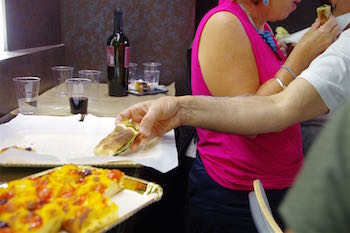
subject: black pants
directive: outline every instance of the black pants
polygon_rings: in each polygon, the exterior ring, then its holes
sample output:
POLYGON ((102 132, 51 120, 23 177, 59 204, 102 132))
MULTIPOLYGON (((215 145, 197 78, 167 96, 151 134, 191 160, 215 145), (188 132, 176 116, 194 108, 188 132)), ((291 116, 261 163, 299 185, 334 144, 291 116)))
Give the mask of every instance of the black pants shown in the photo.
MULTIPOLYGON (((238 191, 225 188, 213 181, 207 173, 198 155, 189 176, 189 212, 188 227, 187 229, 189 233, 206 232, 211 233, 218 232, 222 233, 227 232, 257 232, 250 212, 248 197, 249 191, 238 191)), ((269 203, 275 218, 283 229, 283 225, 276 214, 276 209, 287 190, 267 190, 266 193, 269 200, 269 203)))

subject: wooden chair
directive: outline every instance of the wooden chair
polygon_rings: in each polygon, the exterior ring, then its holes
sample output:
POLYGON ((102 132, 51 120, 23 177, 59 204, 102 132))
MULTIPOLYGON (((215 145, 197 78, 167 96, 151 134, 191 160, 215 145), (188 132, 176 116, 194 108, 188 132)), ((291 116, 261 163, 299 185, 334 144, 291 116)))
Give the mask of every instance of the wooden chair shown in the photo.
POLYGON ((250 192, 249 195, 249 203, 253 219, 257 229, 259 233, 282 233, 282 231, 274 219, 263 187, 261 182, 258 179, 253 182, 254 191, 250 192))

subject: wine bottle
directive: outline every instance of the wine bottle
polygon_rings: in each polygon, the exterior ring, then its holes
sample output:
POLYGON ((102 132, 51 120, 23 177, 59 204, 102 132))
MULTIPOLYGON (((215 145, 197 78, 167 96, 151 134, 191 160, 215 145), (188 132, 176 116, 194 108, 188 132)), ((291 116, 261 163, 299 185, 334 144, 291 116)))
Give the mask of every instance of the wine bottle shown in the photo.
POLYGON ((107 53, 107 64, 108 82, 109 96, 126 96, 128 88, 129 51, 130 47, 128 39, 123 31, 123 21, 122 23, 123 14, 122 9, 118 8, 114 10, 114 33, 108 38, 106 51, 107 53))

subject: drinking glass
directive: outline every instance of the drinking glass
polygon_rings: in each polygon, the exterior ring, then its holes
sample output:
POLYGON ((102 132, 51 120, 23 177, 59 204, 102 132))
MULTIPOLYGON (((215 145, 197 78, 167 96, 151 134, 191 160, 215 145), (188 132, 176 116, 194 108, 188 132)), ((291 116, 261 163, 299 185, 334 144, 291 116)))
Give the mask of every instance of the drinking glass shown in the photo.
POLYGON ((144 70, 144 75, 145 81, 150 88, 150 90, 156 90, 159 84, 159 79, 160 71, 158 70, 144 70))
POLYGON ((87 114, 87 113, 89 94, 90 83, 91 83, 90 79, 82 78, 72 78, 65 81, 67 88, 69 98, 70 108, 72 114, 76 114, 80 113, 83 114, 87 114))
POLYGON ((135 63, 129 63, 129 83, 135 82, 137 79, 137 64, 135 63))
POLYGON ((37 98, 39 93, 40 83, 40 78, 38 77, 17 77, 13 79, 16 89, 16 93, 18 104, 19 112, 23 114, 33 114, 37 112, 37 98))
POLYGON ((157 88, 159 84, 160 69, 161 63, 157 62, 145 62, 144 64, 143 62, 144 70, 144 76, 145 82, 149 85, 151 90, 153 90, 157 88))
POLYGON ((66 80, 73 77, 73 72, 74 68, 69 66, 56 66, 51 68, 52 70, 53 80, 56 87, 56 95, 59 96, 66 96, 67 94, 66 86, 63 84, 65 81, 66 80))
POLYGON ((90 85, 90 89, 89 100, 92 101, 97 101, 99 96, 99 84, 101 77, 101 71, 95 70, 82 70, 78 71, 79 78, 86 78, 90 80, 91 81, 90 85))

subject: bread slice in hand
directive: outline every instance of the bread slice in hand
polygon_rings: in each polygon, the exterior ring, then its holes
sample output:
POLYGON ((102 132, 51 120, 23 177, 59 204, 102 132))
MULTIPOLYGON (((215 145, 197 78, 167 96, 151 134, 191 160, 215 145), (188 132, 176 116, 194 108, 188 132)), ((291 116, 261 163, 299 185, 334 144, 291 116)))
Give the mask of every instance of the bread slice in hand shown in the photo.
POLYGON ((115 129, 103 139, 102 139, 99 143, 94 149, 94 153, 95 155, 104 156, 113 156, 121 154, 129 149, 139 134, 138 126, 128 121, 124 121, 120 124, 116 125, 115 129))
POLYGON ((322 25, 327 21, 331 14, 331 7, 329 5, 325 4, 324 5, 317 8, 317 15, 320 21, 321 26, 322 25))

